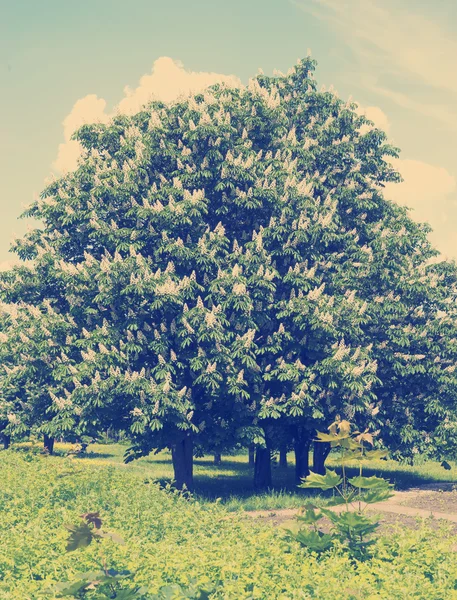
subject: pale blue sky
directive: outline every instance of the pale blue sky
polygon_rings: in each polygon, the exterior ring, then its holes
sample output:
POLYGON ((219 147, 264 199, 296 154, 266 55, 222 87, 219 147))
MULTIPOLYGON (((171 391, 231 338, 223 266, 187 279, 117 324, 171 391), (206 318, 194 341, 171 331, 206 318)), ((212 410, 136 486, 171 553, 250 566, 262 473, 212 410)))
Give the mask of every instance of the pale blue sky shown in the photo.
MULTIPOLYGON (((136 89, 142 76, 150 74, 156 60, 166 56, 182 63, 184 70, 234 75, 244 83, 261 68, 268 74, 275 68, 285 71, 310 49, 319 64, 317 74, 319 83, 333 84, 343 98, 351 96, 369 111, 386 128, 392 141, 402 148, 402 161, 398 165, 407 182, 390 192, 393 198, 414 207, 417 218, 429 220, 436 230, 433 240, 446 255, 457 257, 457 154, 455 148, 457 129, 457 7, 455 0, 396 0, 209 0, 81 0, 77 2, 50 0, 0 0, 0 198, 2 214, 0 221, 0 266, 12 256, 7 253, 13 233, 22 234, 26 225, 16 219, 22 210, 44 186, 44 180, 55 167, 59 144, 65 141, 63 123, 77 101, 93 94, 106 101, 106 115, 124 98, 125 85, 136 89)), ((169 71, 171 78, 185 72, 169 71)))

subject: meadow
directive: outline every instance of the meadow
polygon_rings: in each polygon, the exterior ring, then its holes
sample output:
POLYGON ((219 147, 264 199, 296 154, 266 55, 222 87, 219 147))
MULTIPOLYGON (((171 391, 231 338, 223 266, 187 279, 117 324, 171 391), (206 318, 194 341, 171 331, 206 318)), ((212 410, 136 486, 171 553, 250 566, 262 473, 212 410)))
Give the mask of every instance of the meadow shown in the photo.
MULTIPOLYGON (((187 498, 171 489, 165 482, 171 477, 171 466, 166 452, 123 466, 122 457, 125 447, 121 445, 92 445, 84 457, 64 456, 69 446, 57 445, 57 456, 42 456, 31 447, 20 446, 0 454, 2 481, 0 492, 0 599, 35 600, 57 597, 51 588, 56 582, 76 579, 79 573, 98 568, 103 547, 104 560, 112 569, 133 571, 132 585, 145 586, 148 598, 304 599, 432 599, 457 598, 457 558, 454 532, 445 524, 432 528, 428 522, 420 522, 412 529, 399 526, 376 540, 370 561, 354 561, 338 547, 321 557, 287 538, 284 531, 265 520, 246 518, 244 511, 256 508, 271 509, 303 505, 307 497, 301 490, 294 490, 292 465, 287 469, 274 469, 278 487, 272 494, 256 495, 252 493, 250 471, 245 455, 223 457, 222 466, 212 465, 212 457, 196 459, 196 495, 187 498), (69 553, 64 552, 68 533, 63 525, 78 522, 80 514, 97 511, 101 514, 108 530, 121 535, 126 543, 117 545, 109 540, 69 553), (171 584, 187 586, 193 582, 209 590, 206 596, 186 595, 154 596, 161 587, 171 584)), ((380 461, 378 467, 400 487, 425 482, 457 479, 455 465, 447 472, 435 462, 409 468, 389 461, 380 461)), ((98 598, 96 590, 83 597, 98 598)))
MULTIPOLYGON (((246 451, 224 456, 220 465, 215 465, 212 455, 194 459, 195 490, 193 495, 201 502, 219 501, 228 511, 243 510, 263 510, 301 507, 308 494, 297 488, 294 476, 294 462, 293 453, 288 453, 288 468, 283 468, 273 462, 273 489, 267 493, 256 493, 253 486, 253 469, 249 465, 246 451)), ((122 460, 126 447, 122 444, 92 444, 85 455, 77 458, 78 463, 108 466, 113 466, 143 474, 146 478, 163 483, 172 482, 173 472, 170 453, 165 451, 142 458, 126 465, 122 460)), ((427 461, 410 466, 393 460, 376 460, 364 465, 364 471, 367 476, 376 475, 385 477, 399 490, 428 483, 457 481, 457 465, 451 461, 451 470, 445 470, 437 461, 427 461)), ((56 444, 56 452, 63 457, 72 446, 67 444, 56 444)), ((330 454, 326 464, 332 469, 338 462, 337 457, 330 454)), ((349 463, 348 472, 355 475, 358 471, 356 464, 349 463)), ((24 444, 23 448, 30 448, 29 444, 24 444)), ((36 451, 42 448, 38 444, 36 451)))

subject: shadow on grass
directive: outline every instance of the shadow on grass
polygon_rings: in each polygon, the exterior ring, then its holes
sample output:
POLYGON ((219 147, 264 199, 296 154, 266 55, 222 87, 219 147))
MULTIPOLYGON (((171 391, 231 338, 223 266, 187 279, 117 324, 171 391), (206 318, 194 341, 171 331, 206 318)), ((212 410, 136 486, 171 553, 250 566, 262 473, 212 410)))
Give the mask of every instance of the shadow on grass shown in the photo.
MULTIPOLYGON (((370 468, 363 466, 363 475, 367 477, 375 476, 384 478, 394 485, 394 488, 398 490, 404 490, 413 487, 421 486, 421 484, 432 483, 437 481, 436 477, 428 476, 412 470, 408 471, 397 470, 386 468, 370 468)), ((356 467, 346 467, 346 472, 349 477, 359 476, 359 469, 356 467)), ((337 472, 341 473, 341 469, 335 468, 337 472)))
POLYGON ((94 452, 88 451, 90 452, 74 454, 76 455, 73 456, 77 459, 83 459, 87 460, 87 459, 91 460, 110 459, 117 458, 118 455, 114 454, 116 453, 98 452, 94 452))
MULTIPOLYGON (((294 465, 292 460, 287 468, 273 465, 273 485, 270 490, 262 492, 254 489, 253 480, 253 469, 247 464, 247 456, 225 456, 220 464, 215 464, 211 455, 194 459, 194 495, 203 501, 214 501, 218 498, 221 503, 246 509, 267 508, 273 507, 280 508, 299 506, 305 498, 325 497, 320 490, 304 490, 299 488, 295 481, 294 465)), ((419 467, 408 467, 389 461, 384 464, 377 464, 370 467, 363 464, 363 474, 368 477, 375 475, 389 480, 398 491, 432 482, 456 479, 455 473, 449 473, 449 479, 437 465, 430 463, 430 468, 425 470, 419 467)), ((127 465, 122 464, 122 453, 117 446, 112 452, 107 448, 95 448, 77 458, 99 460, 107 460, 107 464, 114 465, 118 464, 130 469, 141 471, 145 479, 145 483, 155 481, 165 485, 172 481, 172 471, 171 458, 168 454, 150 455, 127 465)), ((347 476, 352 477, 360 474, 357 466, 346 467, 347 476)), ((341 469, 330 461, 329 468, 341 473, 341 469)))

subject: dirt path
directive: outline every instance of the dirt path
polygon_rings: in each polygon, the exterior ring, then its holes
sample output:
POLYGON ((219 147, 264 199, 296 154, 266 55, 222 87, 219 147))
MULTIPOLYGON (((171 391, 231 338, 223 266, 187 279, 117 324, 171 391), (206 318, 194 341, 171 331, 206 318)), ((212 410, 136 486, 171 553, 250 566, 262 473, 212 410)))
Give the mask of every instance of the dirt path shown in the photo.
MULTIPOLYGON (((456 497, 457 493, 454 489, 456 483, 441 483, 425 484, 417 488, 412 488, 405 491, 396 491, 392 497, 385 501, 369 505, 362 504, 363 508, 372 513, 386 513, 408 518, 428 518, 432 517, 437 520, 441 519, 457 523, 456 497), (440 510, 434 508, 438 505, 440 510)), ((246 515, 252 518, 266 518, 275 524, 279 524, 294 517, 298 513, 298 509, 280 509, 276 510, 246 511, 246 515)), ((331 508, 337 511, 344 510, 344 505, 331 508)))

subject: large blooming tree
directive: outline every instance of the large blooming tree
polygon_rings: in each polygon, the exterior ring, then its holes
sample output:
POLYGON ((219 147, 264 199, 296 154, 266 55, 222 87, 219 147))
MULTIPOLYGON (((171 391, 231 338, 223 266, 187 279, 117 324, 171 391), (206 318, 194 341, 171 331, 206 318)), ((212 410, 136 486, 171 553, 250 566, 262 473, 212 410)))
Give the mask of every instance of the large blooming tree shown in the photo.
MULTIPOLYGON (((258 76, 241 89, 217 85, 200 94, 169 104, 153 102, 133 117, 117 116, 109 123, 81 127, 76 136, 84 149, 77 169, 52 183, 27 213, 43 223, 15 244, 15 251, 34 266, 18 268, 2 277, 5 302, 47 303, 74 323, 79 353, 66 394, 78 411, 78 426, 114 424, 129 431, 133 441, 130 458, 164 447, 171 448, 177 484, 191 487, 193 446, 212 448, 250 437, 257 445, 255 480, 259 487, 271 484, 270 454, 286 437, 295 447, 298 478, 308 473, 308 451, 317 429, 324 429, 341 414, 361 425, 375 425, 400 454, 408 448, 408 436, 442 440, 443 422, 453 423, 454 346, 441 337, 443 308, 452 294, 430 260, 435 254, 427 239, 428 228, 409 219, 407 211, 383 197, 383 185, 400 179, 387 159, 398 152, 386 142, 386 136, 331 91, 319 91, 313 78, 314 62, 306 58, 283 76, 258 76), (423 398, 410 407, 412 390, 421 388, 422 371, 410 367, 421 352, 427 356, 423 398), (411 358, 404 374, 400 367, 414 348, 416 358, 411 358), (435 358, 446 345, 445 359, 437 368, 435 358)), ((444 431, 452 438, 452 425, 444 431)))

